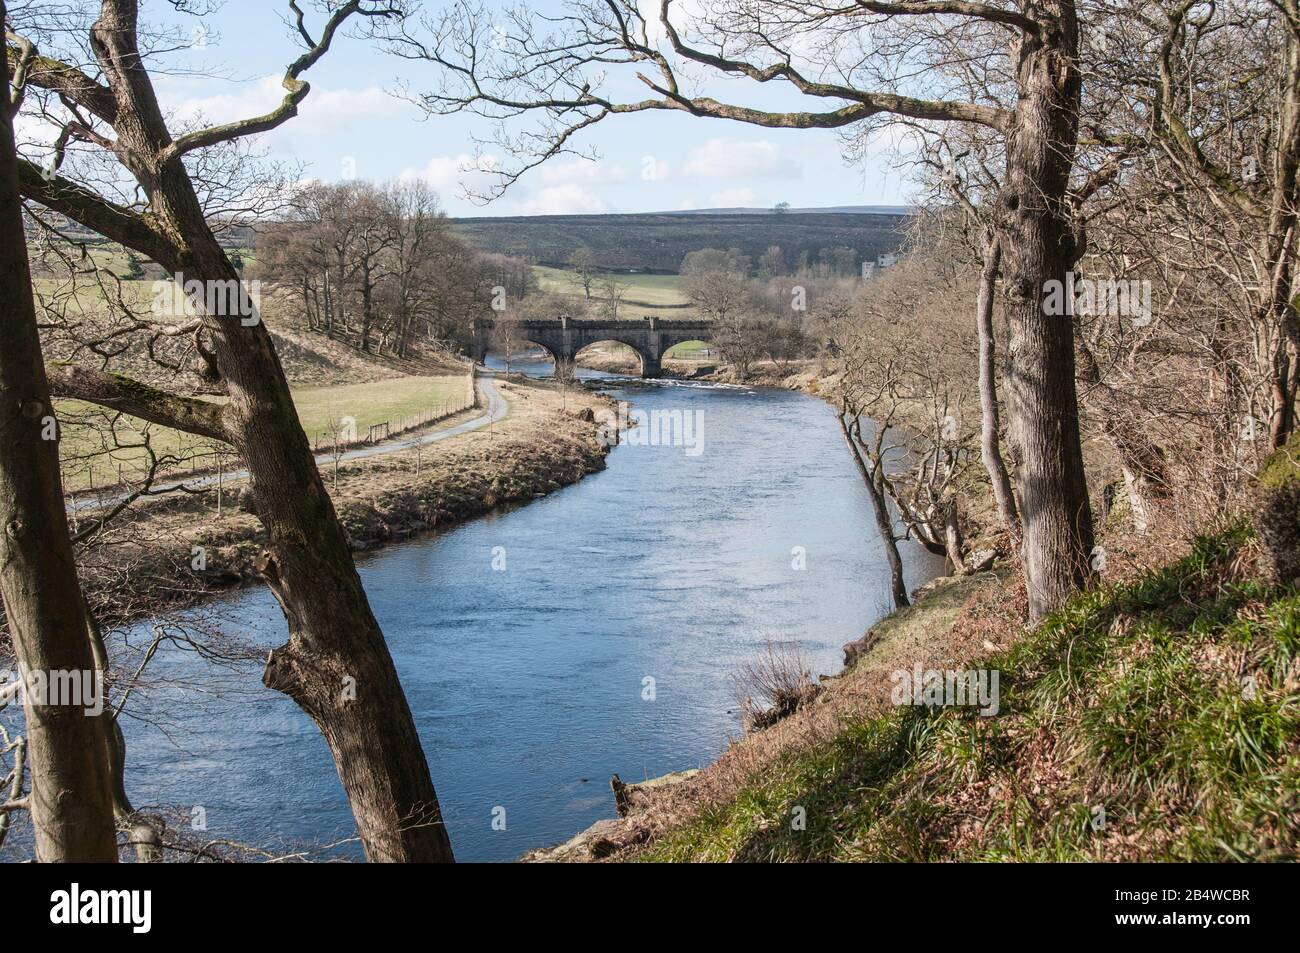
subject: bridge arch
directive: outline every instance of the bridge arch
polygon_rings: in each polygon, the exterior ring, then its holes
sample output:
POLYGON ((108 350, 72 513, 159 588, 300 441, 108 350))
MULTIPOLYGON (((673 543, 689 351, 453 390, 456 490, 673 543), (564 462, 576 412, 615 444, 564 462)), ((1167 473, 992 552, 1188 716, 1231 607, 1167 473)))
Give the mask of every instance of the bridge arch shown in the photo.
MULTIPOLYGON (((631 320, 577 319, 564 315, 551 319, 527 319, 517 323, 520 339, 535 343, 549 353, 558 366, 571 363, 582 348, 608 340, 632 347, 640 358, 642 377, 660 377, 664 352, 674 344, 694 340, 709 340, 713 327, 709 322, 694 320, 666 320, 655 317, 631 320)), ((476 319, 472 356, 480 362, 486 356, 492 331, 495 325, 492 318, 476 319)))
POLYGON ((553 347, 544 341, 540 341, 522 336, 514 338, 511 349, 514 355, 505 355, 505 349, 499 342, 491 341, 486 341, 479 347, 475 348, 471 356, 475 360, 481 363, 485 362, 489 354, 495 355, 498 359, 504 358, 508 361, 523 351, 539 350, 545 355, 545 359, 554 365, 558 366, 559 362, 557 353, 553 347))
POLYGON ((584 352, 600 345, 614 343, 630 348, 637 357, 640 376, 649 376, 646 372, 660 369, 660 361, 653 356, 648 354, 641 343, 615 334, 609 336, 596 340, 587 341, 575 349, 574 357, 575 363, 584 352))
POLYGON ((519 343, 528 345, 542 350, 547 356, 551 362, 558 365, 559 359, 554 349, 546 343, 525 337, 520 339, 519 343))

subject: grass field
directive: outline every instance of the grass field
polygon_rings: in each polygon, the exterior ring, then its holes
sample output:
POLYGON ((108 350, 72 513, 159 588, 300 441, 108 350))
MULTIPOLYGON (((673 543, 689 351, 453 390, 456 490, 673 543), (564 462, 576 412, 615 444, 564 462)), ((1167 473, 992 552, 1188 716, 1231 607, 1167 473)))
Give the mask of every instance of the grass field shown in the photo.
POLYGON ((444 376, 440 377, 408 377, 361 384, 295 389, 293 395, 300 419, 310 439, 331 430, 331 422, 346 417, 354 418, 358 437, 364 437, 371 425, 390 421, 393 431, 401 427, 400 418, 425 413, 431 409, 445 406, 450 409, 462 406, 468 401, 468 385, 465 376, 444 376))
MULTIPOLYGON (((671 317, 689 317, 693 311, 688 300, 680 290, 680 279, 678 275, 615 274, 614 279, 627 289, 624 297, 623 308, 633 310, 635 316, 646 310, 663 310, 669 312, 671 317)), ((536 265, 534 269, 541 291, 574 296, 581 295, 581 289, 574 281, 574 273, 564 269, 536 265)), ((592 289, 593 300, 599 297, 599 275, 592 289)))
MULTIPOLYGON (((346 417, 354 421, 356 438, 364 440, 371 425, 389 422, 393 433, 402 428, 404 418, 462 407, 468 402, 468 386, 466 376, 452 375, 432 377, 405 377, 367 383, 293 389, 293 396, 301 422, 310 442, 330 445, 334 430, 346 426, 346 417)), ((105 418, 102 411, 77 401, 57 401, 57 405, 63 425, 61 452, 66 463, 64 477, 66 491, 77 491, 117 482, 119 470, 127 480, 140 475, 147 459, 145 450, 128 447, 109 450, 104 446, 105 418)), ((160 453, 191 457, 196 454, 210 454, 218 448, 218 444, 151 424, 148 428, 153 448, 160 453)), ((144 425, 130 417, 116 428, 121 443, 138 443, 144 425)), ((212 466, 216 459, 202 455, 194 465, 212 466)))

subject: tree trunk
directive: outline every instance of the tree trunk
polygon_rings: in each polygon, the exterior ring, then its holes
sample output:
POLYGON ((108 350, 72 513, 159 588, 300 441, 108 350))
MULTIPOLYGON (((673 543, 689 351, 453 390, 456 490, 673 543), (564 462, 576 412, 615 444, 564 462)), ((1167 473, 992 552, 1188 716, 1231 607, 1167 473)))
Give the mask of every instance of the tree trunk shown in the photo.
POLYGON ((851 423, 842 412, 839 416, 840 427, 865 484, 872 503, 874 516, 890 570, 891 595, 896 609, 911 605, 906 588, 902 562, 883 487, 878 479, 879 469, 884 464, 878 461, 871 466, 864 461, 859 443, 861 422, 855 419, 851 423))
POLYGON ((1273 369, 1273 405, 1270 423, 1270 442, 1274 450, 1284 445, 1295 428, 1295 404, 1300 373, 1300 323, 1292 300, 1294 277, 1295 233, 1300 216, 1297 205, 1300 200, 1300 41, 1292 27, 1286 30, 1284 86, 1278 106, 1279 128, 1272 193, 1270 197, 1268 224, 1263 243, 1268 280, 1264 285, 1268 315, 1280 338, 1273 369))
POLYGON ((1093 529, 1081 448, 1075 379, 1072 314, 1047 314, 1049 281, 1064 289, 1067 271, 1075 261, 1075 244, 1064 200, 1076 145, 1081 86, 1076 63, 1078 29, 1072 2, 1049 2, 1060 30, 1022 36, 1016 53, 1020 99, 1006 145, 1006 179, 1001 196, 999 231, 1006 268, 1005 306, 1009 324, 1008 399, 1010 434, 1020 498, 1023 534, 1022 551, 1031 623, 1056 609, 1090 580, 1093 529))
POLYGON ((368 258, 362 264, 362 310, 361 343, 360 348, 362 352, 369 352, 369 340, 372 321, 372 298, 371 267, 368 258))
MULTIPOLYGON (((129 835, 128 845, 135 848, 137 863, 154 863, 162 860, 162 843, 158 829, 163 825, 135 811, 127 793, 125 783, 126 743, 115 710, 107 709, 101 719, 106 735, 114 816, 119 827, 129 835)), ((96 667, 104 673, 110 669, 107 646, 97 620, 86 604, 84 611, 96 667)), ((152 648, 146 661, 152 656, 152 648)))
MULTIPOLYGON (((53 413, 37 329, 19 195, 16 154, 9 100, 8 60, 0 68, 5 96, 0 105, 0 306, 0 509, 0 590, 22 678, 39 674, 51 683, 54 673, 72 673, 103 694, 86 627, 63 500, 57 439, 42 439, 53 413)), ((116 862, 117 852, 108 756, 102 716, 88 714, 94 700, 51 696, 39 697, 24 693, 27 751, 31 766, 30 809, 34 827, 36 859, 41 862, 116 862)))
MULTIPOLYGON (((279 602, 288 622, 290 641, 269 655, 263 681, 293 698, 318 724, 329 744, 369 859, 373 861, 420 861, 453 859, 422 748, 393 663, 356 572, 348 541, 323 484, 297 417, 279 361, 264 325, 244 327, 236 317, 207 316, 219 364, 229 386, 232 438, 241 457, 248 461, 257 513, 268 533, 268 547, 257 565, 279 602)), ((219 247, 207 231, 196 201, 187 216, 176 217, 174 239, 188 234, 194 252, 180 269, 206 280, 226 280, 232 276, 219 247)), ((189 183, 178 174, 171 188, 179 190, 189 183)))
POLYGON ((956 497, 950 497, 945 504, 943 529, 945 553, 948 562, 954 574, 961 574, 965 565, 963 552, 964 542, 961 528, 958 502, 956 497))
MULTIPOLYGON (((290 640, 268 656, 263 683, 292 697, 320 728, 331 749, 368 858, 372 861, 451 861, 452 853, 420 741, 395 668, 358 576, 346 538, 298 420, 282 368, 266 327, 242 315, 204 313, 203 320, 230 397, 225 412, 230 440, 249 467, 255 507, 269 539, 257 566, 286 614, 290 640)), ((92 31, 93 46, 119 101, 117 131, 125 151, 137 164, 131 171, 149 186, 151 223, 173 252, 158 263, 205 283, 238 281, 238 276, 208 226, 181 156, 158 159, 170 141, 148 74, 142 69, 136 39, 133 4, 107 4, 92 31)))
POLYGON ((1011 482, 1000 448, 1001 423, 996 386, 996 347, 993 326, 993 303, 1001 260, 1001 245, 994 237, 986 245, 976 310, 976 321, 979 345, 979 364, 978 385, 981 408, 981 453, 1001 519, 1014 541, 1019 541, 1021 526, 1011 482))

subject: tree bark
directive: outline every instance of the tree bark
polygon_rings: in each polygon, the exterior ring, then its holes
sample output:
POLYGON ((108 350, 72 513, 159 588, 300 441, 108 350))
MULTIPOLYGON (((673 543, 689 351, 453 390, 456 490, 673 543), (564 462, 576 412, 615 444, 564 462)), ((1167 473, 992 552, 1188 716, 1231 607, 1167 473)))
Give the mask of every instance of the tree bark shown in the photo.
POLYGON ((368 255, 363 261, 361 268, 362 274, 361 286, 362 302, 362 317, 360 350, 366 353, 370 351, 369 341, 372 322, 373 318, 372 305, 373 284, 371 279, 372 267, 368 255))
MULTIPOLYGON (((264 325, 244 326, 237 317, 205 316, 230 399, 227 408, 231 441, 250 468, 256 511, 268 533, 268 545, 258 567, 288 619, 289 641, 268 656, 263 683, 290 696, 318 724, 330 747, 370 861, 451 861, 452 852, 419 738, 394 666, 355 569, 349 545, 301 428, 278 357, 264 325)), ((176 270, 208 282, 238 278, 205 223, 184 170, 165 170, 165 193, 178 201, 165 225, 177 247, 189 249, 175 264, 176 270)))
POLYGON ((906 587, 902 562, 883 487, 878 480, 879 468, 884 464, 878 462, 870 467, 864 459, 859 445, 861 424, 859 419, 848 420, 842 412, 839 416, 840 427, 865 484, 872 503, 874 516, 890 570, 890 585, 892 598, 896 609, 910 605, 906 587))
MULTIPOLYGON (((0 104, 0 472, 0 590, 22 676, 72 672, 102 688, 88 637, 63 500, 57 440, 41 439, 53 411, 38 336, 18 187, 17 162, 9 97, 8 59, 2 67, 4 97, 0 104)), ((31 765, 30 801, 38 862, 116 862, 117 852, 108 756, 102 716, 87 714, 88 700, 69 705, 70 698, 36 698, 24 691, 27 750, 31 765)))
POLYGON ((1019 541, 1021 530, 1018 511, 1009 474, 1000 449, 1001 427, 996 382, 996 346, 993 325, 993 303, 1001 261, 1001 245, 992 237, 985 247, 983 265, 976 307, 976 322, 979 346, 979 362, 978 385, 981 408, 981 454, 1000 516, 1013 540, 1019 541))
POLYGON ((1044 4, 1053 14, 1053 28, 1018 38, 1016 54, 1020 98, 1007 139, 1006 166, 998 229, 1006 267, 1005 306, 1009 324, 1008 401, 1010 431, 1022 516, 1022 557, 1028 593, 1030 621, 1036 621, 1059 607, 1090 580, 1093 528, 1082 456, 1075 379, 1072 314, 1047 314, 1048 281, 1065 286, 1066 274, 1075 259, 1075 243, 1064 199, 1075 150, 1081 84, 1077 68, 1078 26, 1072 2, 1055 0, 1044 4))
POLYGON ((1278 107, 1279 126, 1273 186, 1270 197, 1268 223, 1262 243, 1263 259, 1267 266, 1268 281, 1263 286, 1266 296, 1266 307, 1280 337, 1273 367, 1273 406, 1270 421, 1270 444, 1275 449, 1284 446, 1295 427, 1295 404, 1300 373, 1300 323, 1292 298, 1294 283, 1295 230, 1300 222, 1300 102, 1300 42, 1293 23, 1286 31, 1282 93, 1278 107))
MULTIPOLYGON (((137 863, 154 863, 162 860, 162 840, 155 823, 135 810, 128 796, 125 783, 126 743, 115 710, 106 708, 101 720, 105 729, 114 817, 117 824, 129 836, 128 845, 135 848, 137 863)), ((101 672, 110 668, 107 647, 97 620, 86 604, 84 612, 95 663, 101 672)))
MULTIPOLYGON (((268 686, 288 694, 317 724, 329 744, 368 858, 373 861, 449 861, 454 859, 420 741, 394 666, 355 569, 347 539, 313 459, 270 335, 260 320, 247 324, 248 315, 204 313, 202 319, 230 399, 221 413, 226 438, 249 465, 255 508, 269 539, 258 566, 286 616, 290 640, 269 655, 263 679, 268 686)), ((151 202, 147 217, 120 222, 96 209, 84 189, 62 202, 64 179, 32 185, 37 199, 82 222, 82 205, 115 238, 130 246, 140 228, 152 236, 141 250, 172 273, 205 282, 239 282, 239 277, 207 225, 192 182, 168 131, 136 43, 136 4, 127 0, 104 0, 100 18, 91 30, 91 44, 115 100, 116 154, 142 185, 151 202)))
POLYGON ((945 554, 954 574, 961 574, 965 565, 963 553, 964 542, 961 528, 958 502, 955 496, 946 500, 943 529, 945 554))

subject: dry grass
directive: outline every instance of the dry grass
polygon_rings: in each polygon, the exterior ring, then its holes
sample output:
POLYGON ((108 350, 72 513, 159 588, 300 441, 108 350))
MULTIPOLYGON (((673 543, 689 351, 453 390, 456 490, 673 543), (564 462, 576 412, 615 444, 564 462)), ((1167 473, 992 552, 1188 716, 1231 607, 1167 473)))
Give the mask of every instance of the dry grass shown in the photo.
POLYGON ((742 721, 747 731, 764 729, 795 713, 800 707, 814 699, 821 689, 814 680, 811 669, 799 645, 767 639, 763 652, 741 666, 733 676, 733 685, 742 715, 742 721))

